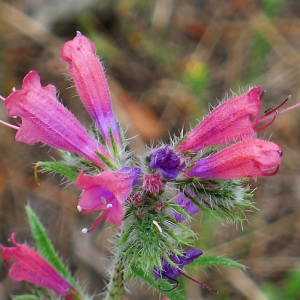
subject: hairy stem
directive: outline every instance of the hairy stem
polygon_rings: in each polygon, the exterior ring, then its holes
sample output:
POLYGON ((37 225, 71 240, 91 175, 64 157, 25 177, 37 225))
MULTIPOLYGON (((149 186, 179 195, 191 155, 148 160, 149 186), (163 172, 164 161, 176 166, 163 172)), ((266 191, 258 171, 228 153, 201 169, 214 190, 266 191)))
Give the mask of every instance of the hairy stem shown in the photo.
POLYGON ((110 280, 108 285, 108 289, 106 295, 105 300, 119 300, 124 288, 124 265, 122 257, 122 252, 120 251, 115 258, 113 269, 111 273, 110 280))

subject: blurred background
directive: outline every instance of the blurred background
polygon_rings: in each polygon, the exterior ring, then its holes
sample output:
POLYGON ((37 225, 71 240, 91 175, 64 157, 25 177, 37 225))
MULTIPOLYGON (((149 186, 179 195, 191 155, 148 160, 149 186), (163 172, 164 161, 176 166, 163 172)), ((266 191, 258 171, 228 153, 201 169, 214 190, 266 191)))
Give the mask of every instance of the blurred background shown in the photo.
MULTIPOLYGON (((129 146, 139 153, 144 151, 144 144, 156 144, 159 138, 167 142, 170 134, 177 134, 183 127, 187 130, 208 112, 209 104, 215 105, 228 93, 244 91, 254 85, 260 85, 267 91, 262 100, 263 110, 276 106, 291 94, 290 105, 300 101, 300 5, 299 1, 271 0, 97 0, 13 0, 0 2, 0 95, 8 96, 13 87, 20 88, 24 75, 33 68, 41 74, 43 86, 49 83, 56 85, 63 103, 86 125, 91 122, 78 98, 70 80, 66 80, 66 64, 60 59, 60 50, 64 42, 73 38, 78 29, 93 40, 104 63, 109 80, 115 112, 130 137, 136 136, 129 146)), ((282 147, 284 155, 279 173, 275 176, 251 181, 252 188, 256 188, 254 199, 259 211, 247 213, 248 220, 242 229, 235 224, 221 224, 197 214, 192 226, 200 234, 196 245, 207 254, 219 254, 238 261, 248 266, 246 272, 224 267, 204 269, 185 269, 189 275, 219 290, 218 295, 207 292, 193 282, 186 282, 189 299, 300 299, 300 178, 299 174, 300 160, 300 109, 278 116, 275 123, 259 135, 278 143, 282 147)), ((38 145, 34 147, 14 142, 15 131, 0 125, 0 243, 7 245, 11 232, 16 232, 16 240, 33 245, 24 209, 28 202, 40 217, 60 255, 87 290, 97 298, 105 285, 105 275, 109 265, 109 237, 115 232, 104 225, 86 236, 81 233, 81 228, 90 226, 95 216, 81 217, 76 209, 79 190, 63 181, 61 177, 39 173, 39 186, 35 180, 33 173, 34 162, 59 156, 54 150, 38 145)), ((9 299, 14 295, 30 290, 28 285, 15 283, 7 275, 7 267, 0 262, 0 299, 9 299)), ((161 299, 160 295, 138 281, 128 284, 131 292, 121 299, 161 299)), ((0 103, 0 119, 8 121, 4 105, 0 103)))

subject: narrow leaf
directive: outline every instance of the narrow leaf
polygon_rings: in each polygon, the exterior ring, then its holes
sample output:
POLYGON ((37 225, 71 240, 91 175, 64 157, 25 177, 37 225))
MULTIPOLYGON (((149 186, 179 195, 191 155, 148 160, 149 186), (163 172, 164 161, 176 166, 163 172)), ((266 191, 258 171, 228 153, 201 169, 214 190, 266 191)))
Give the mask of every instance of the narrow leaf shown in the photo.
POLYGON ((30 226, 37 248, 39 252, 53 267, 63 278, 79 290, 80 289, 74 279, 69 273, 61 261, 59 257, 51 243, 43 226, 34 212, 28 204, 25 208, 28 216, 30 226))
POLYGON ((220 265, 227 266, 245 269, 246 267, 245 265, 238 263, 230 259, 224 257, 218 256, 204 256, 206 255, 196 258, 191 264, 190 262, 189 266, 204 266, 213 265, 211 266, 220 265))
POLYGON ((36 168, 41 167, 43 170, 51 172, 52 171, 56 173, 58 173, 68 178, 73 181, 75 181, 77 177, 80 170, 77 168, 64 163, 58 162, 37 162, 35 166, 36 168))

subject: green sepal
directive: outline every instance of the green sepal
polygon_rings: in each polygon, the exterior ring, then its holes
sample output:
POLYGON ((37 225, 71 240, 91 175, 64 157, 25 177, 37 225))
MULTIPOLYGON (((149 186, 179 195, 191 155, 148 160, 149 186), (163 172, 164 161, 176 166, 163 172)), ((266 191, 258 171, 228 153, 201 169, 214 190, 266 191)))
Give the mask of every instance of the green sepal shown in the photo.
POLYGON ((110 138, 112 145, 113 152, 114 156, 114 158, 117 158, 118 156, 118 148, 115 140, 114 137, 113 133, 111 128, 109 128, 109 132, 110 138))
POLYGON ((172 300, 185 300, 186 298, 182 290, 178 288, 174 288, 174 285, 171 285, 168 281, 163 279, 159 279, 155 282, 154 276, 152 272, 149 272, 145 273, 144 270, 136 268, 132 268, 134 274, 146 282, 155 289, 162 294, 172 300))
POLYGON ((51 243, 48 237, 45 229, 34 212, 28 204, 25 208, 28 216, 30 228, 36 244, 38 251, 47 262, 67 281, 74 287, 79 291, 81 290, 74 279, 70 274, 61 261, 59 257, 51 243))
POLYGON ((245 269, 247 267, 246 266, 228 258, 227 258, 220 256, 208 256, 204 255, 197 258, 191 263, 187 266, 215 266, 219 265, 232 267, 245 269))
POLYGON ((73 181, 75 181, 77 177, 80 170, 80 169, 74 166, 66 164, 67 163, 57 162, 40 162, 42 161, 35 163, 35 168, 41 168, 45 171, 53 172, 58 173, 68 178, 73 181))
POLYGON ((110 169, 114 171, 118 170, 116 166, 110 162, 110 160, 105 157, 105 156, 100 153, 96 151, 95 150, 96 155, 98 155, 102 160, 110 169))

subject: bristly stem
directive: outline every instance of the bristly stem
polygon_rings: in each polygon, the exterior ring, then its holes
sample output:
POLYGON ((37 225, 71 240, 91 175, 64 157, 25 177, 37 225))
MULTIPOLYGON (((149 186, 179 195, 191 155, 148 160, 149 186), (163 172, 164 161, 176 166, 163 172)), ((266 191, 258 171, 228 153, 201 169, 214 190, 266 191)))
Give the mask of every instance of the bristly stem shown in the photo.
POLYGON ((118 250, 118 253, 116 257, 115 257, 113 269, 110 275, 110 280, 108 286, 107 292, 106 293, 105 300, 119 300, 123 291, 124 287, 124 263, 122 257, 122 252, 118 250))

